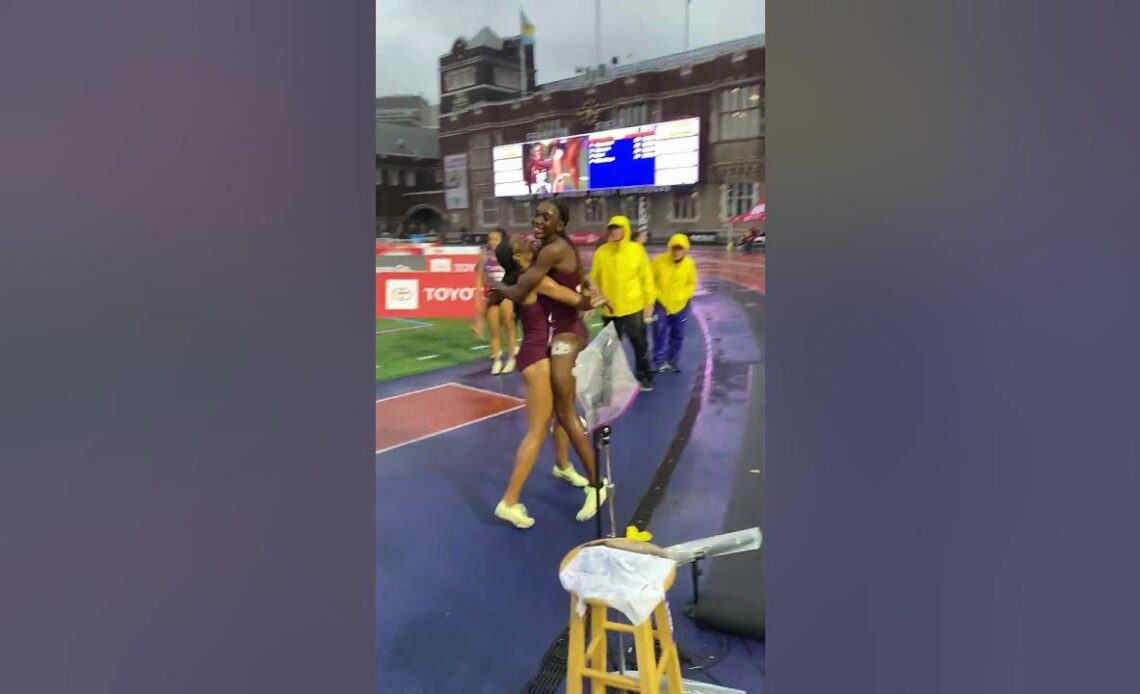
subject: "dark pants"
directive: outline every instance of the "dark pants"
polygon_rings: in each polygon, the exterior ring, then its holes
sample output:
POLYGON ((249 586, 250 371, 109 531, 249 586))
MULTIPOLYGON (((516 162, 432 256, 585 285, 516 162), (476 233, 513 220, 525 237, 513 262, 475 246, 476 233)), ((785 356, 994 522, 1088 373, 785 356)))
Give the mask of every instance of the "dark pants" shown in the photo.
POLYGON ((654 335, 654 365, 659 367, 667 363, 675 365, 681 351, 689 309, 688 304, 675 314, 669 315, 659 303, 655 308, 654 335))
POLYGON ((646 325, 641 311, 629 315, 618 317, 602 317, 606 325, 613 323, 619 336, 623 338, 628 338, 633 349, 635 358, 635 375, 639 381, 653 383, 653 372, 650 365, 648 350, 648 339, 646 325))

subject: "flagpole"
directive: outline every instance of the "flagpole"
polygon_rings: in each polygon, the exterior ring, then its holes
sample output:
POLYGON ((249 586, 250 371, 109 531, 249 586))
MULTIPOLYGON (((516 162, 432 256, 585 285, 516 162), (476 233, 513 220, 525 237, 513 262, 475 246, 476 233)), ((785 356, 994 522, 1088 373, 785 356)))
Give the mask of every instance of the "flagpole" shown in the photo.
POLYGON ((689 23, 690 19, 689 14, 691 0, 685 0, 684 27, 684 50, 689 51, 689 23))
POLYGON ((520 1, 519 11, 520 25, 519 50, 520 78, 520 89, 522 97, 527 97, 528 81, 525 50, 528 43, 530 43, 530 20, 526 17, 520 1))
POLYGON ((519 47, 520 73, 520 81, 521 93, 524 98, 527 94, 528 82, 527 76, 525 52, 526 42, 520 36, 519 47))
POLYGON ((596 0, 595 5, 595 70, 599 70, 602 63, 601 52, 601 20, 600 16, 601 8, 601 0, 596 0))

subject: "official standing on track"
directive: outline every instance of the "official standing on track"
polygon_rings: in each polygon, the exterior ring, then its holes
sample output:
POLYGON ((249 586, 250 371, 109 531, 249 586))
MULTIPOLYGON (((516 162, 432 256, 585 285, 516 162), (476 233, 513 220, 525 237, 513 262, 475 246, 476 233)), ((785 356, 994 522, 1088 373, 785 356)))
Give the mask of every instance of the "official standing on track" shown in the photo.
POLYGON ((654 323, 654 368, 659 372, 679 372, 678 360, 682 345, 691 300, 695 293, 697 285, 697 274, 695 262, 688 254, 690 243, 687 235, 678 233, 670 238, 668 249, 652 260, 653 275, 658 291, 654 323))
POLYGON ((609 307, 602 310, 605 324, 614 323, 619 336, 627 337, 633 348, 635 359, 635 374, 643 391, 652 391, 654 382, 654 373, 650 364, 646 321, 653 316, 657 292, 645 247, 632 239, 631 227, 628 217, 619 215, 612 218, 607 227, 610 239, 596 251, 590 273, 590 280, 609 301, 609 307))

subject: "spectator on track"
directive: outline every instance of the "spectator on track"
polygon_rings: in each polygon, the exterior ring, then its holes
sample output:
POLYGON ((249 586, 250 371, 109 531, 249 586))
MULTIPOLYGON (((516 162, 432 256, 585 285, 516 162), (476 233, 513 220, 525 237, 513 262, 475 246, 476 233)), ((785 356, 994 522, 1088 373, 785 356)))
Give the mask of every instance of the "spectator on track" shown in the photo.
POLYGON ((589 279, 610 302, 602 311, 605 324, 614 323, 619 336, 628 337, 635 355, 635 374, 643 391, 653 391, 654 373, 650 365, 646 322, 652 319, 657 292, 645 247, 633 240, 630 223, 627 217, 619 215, 612 218, 607 226, 608 241, 595 252, 589 279))
POLYGON ((658 293, 653 324, 654 332, 654 368, 659 373, 680 371, 678 360, 683 342, 690 302, 695 293, 697 285, 696 265, 688 253, 690 242, 685 234, 678 233, 671 237, 668 249, 652 260, 653 274, 658 293))

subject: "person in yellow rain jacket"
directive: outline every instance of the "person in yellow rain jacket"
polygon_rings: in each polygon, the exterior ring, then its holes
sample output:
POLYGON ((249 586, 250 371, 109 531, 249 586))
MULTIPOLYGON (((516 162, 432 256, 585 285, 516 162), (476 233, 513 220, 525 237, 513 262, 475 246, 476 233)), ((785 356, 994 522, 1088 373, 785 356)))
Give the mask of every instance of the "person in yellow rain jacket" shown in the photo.
POLYGON ((653 390, 654 372, 650 363, 646 321, 652 317, 657 293, 645 247, 632 239, 630 223, 627 217, 619 215, 612 218, 607 226, 608 240, 595 251, 589 277, 591 281, 610 302, 603 310, 603 320, 606 324, 614 323, 619 336, 628 337, 635 355, 635 374, 644 392, 653 390))
POLYGON ((652 269, 658 292, 655 310, 654 327, 654 368, 659 372, 679 372, 678 360, 682 345, 691 301, 697 286, 697 274, 695 262, 688 254, 690 243, 687 235, 678 233, 670 238, 668 249, 652 260, 652 269))

